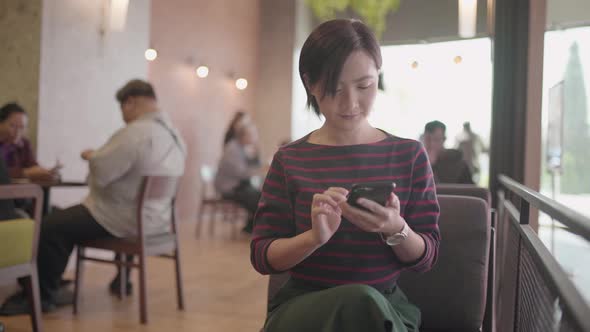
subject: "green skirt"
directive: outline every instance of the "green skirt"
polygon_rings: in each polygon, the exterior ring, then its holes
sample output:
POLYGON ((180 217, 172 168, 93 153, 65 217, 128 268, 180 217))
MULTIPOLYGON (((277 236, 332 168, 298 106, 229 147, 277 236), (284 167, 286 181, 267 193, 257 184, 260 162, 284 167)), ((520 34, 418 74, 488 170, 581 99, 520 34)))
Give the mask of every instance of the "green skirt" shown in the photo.
POLYGON ((317 290, 301 285, 289 280, 271 301, 269 305, 269 311, 265 325, 264 332, 291 332, 314 331, 323 332, 336 331, 341 332, 356 331, 419 332, 421 315, 419 309, 409 302, 399 287, 395 287, 390 290, 381 292, 370 286, 357 284, 345 285, 321 290, 317 290))

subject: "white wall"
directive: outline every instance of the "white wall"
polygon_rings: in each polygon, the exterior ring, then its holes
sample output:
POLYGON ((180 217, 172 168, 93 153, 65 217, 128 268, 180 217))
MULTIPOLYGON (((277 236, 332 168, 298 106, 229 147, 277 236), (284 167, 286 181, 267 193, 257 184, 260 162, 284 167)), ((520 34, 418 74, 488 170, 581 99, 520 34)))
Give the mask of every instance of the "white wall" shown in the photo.
MULTIPOLYGON (((79 158, 80 151, 89 148, 96 148, 103 144, 113 132, 123 125, 118 105, 114 97, 115 91, 131 78, 147 78, 147 65, 143 53, 149 44, 150 0, 130 0, 125 30, 120 32, 107 31, 103 36, 99 32, 103 19, 103 5, 109 1, 95 0, 44 0, 43 4, 41 42, 41 57, 39 105, 38 158, 40 163, 52 167, 58 157, 65 166, 62 173, 65 180, 84 180, 87 173, 87 164, 79 158)), ((67 205, 79 202, 83 194, 80 190, 63 192, 56 190, 52 195, 53 202, 59 205, 67 205)))

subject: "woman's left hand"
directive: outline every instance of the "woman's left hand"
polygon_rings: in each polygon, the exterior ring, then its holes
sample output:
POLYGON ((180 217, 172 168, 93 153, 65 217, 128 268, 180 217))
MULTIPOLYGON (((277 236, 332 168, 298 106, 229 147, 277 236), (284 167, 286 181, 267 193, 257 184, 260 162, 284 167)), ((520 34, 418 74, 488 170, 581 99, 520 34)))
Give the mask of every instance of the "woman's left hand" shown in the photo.
POLYGON ((391 192, 385 207, 376 202, 363 198, 359 198, 357 203, 370 211, 367 211, 357 208, 351 206, 345 202, 340 204, 343 216, 352 223, 361 229, 368 232, 378 232, 388 234, 392 234, 400 232, 405 224, 405 220, 400 216, 400 202, 398 196, 391 192))

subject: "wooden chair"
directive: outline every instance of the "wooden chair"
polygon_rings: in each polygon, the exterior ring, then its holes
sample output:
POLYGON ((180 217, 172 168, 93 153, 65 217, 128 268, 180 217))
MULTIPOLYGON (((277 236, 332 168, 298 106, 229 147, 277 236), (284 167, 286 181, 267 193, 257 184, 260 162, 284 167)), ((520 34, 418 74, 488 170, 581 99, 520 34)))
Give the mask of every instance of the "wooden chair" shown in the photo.
POLYGON ((9 199, 34 199, 34 220, 28 219, 20 219, 0 221, 0 250, 2 254, 0 261, 0 283, 13 282, 18 278, 25 278, 25 289, 30 304, 32 304, 31 317, 34 332, 43 332, 41 313, 41 307, 37 269, 37 257, 41 223, 41 216, 43 201, 43 192, 40 186, 33 184, 19 184, 17 185, 0 185, 0 200, 9 199))
POLYGON ((223 199, 220 194, 215 191, 213 184, 213 180, 215 177, 215 171, 210 166, 204 165, 200 169, 201 181, 201 201, 197 215, 198 217, 196 232, 197 237, 200 237, 203 222, 208 216, 210 234, 212 237, 215 233, 215 225, 218 220, 233 223, 232 239, 236 239, 240 231, 242 222, 247 219, 248 213, 245 209, 233 201, 227 199, 223 199))
POLYGON ((108 263, 117 265, 121 278, 120 282, 121 286, 120 292, 121 298, 126 294, 124 288, 127 284, 126 267, 138 268, 139 272, 140 296, 140 320, 142 324, 148 323, 147 306, 146 279, 146 256, 159 256, 174 259, 175 263, 177 294, 177 304, 179 310, 184 310, 184 302, 182 285, 179 242, 177 233, 178 229, 175 213, 174 204, 180 177, 150 176, 143 179, 139 192, 137 211, 137 237, 123 238, 109 238, 87 241, 78 245, 77 253, 76 276, 73 313, 77 315, 79 300, 81 295, 80 288, 82 280, 84 260, 108 263), (150 200, 163 201, 169 201, 171 214, 170 218, 171 226, 170 233, 151 235, 144 234, 143 221, 144 204, 150 200), (111 260, 88 257, 85 253, 85 248, 93 248, 113 251, 118 254, 119 260, 115 259, 111 260), (134 255, 139 258, 139 262, 127 261, 126 255, 134 255))

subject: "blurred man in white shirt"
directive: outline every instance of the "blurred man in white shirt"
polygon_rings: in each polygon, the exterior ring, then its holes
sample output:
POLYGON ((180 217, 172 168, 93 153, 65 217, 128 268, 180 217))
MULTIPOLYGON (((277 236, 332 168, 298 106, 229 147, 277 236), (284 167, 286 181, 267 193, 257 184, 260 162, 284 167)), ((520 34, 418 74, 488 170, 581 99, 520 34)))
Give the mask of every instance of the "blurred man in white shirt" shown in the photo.
MULTIPOLYGON (((96 150, 87 150, 81 153, 81 157, 88 161, 89 167, 88 181, 90 193, 82 203, 48 215, 43 221, 38 252, 38 273, 43 312, 47 312, 59 305, 71 303, 70 299, 64 301, 57 298, 61 277, 66 267, 70 255, 75 245, 82 241, 107 237, 124 237, 136 235, 136 220, 135 215, 138 193, 142 177, 148 175, 179 176, 183 174, 186 152, 185 144, 166 114, 158 109, 156 96, 153 87, 147 82, 133 79, 120 89, 116 94, 126 126, 117 131, 103 146, 96 150)), ((147 234, 166 233, 170 207, 168 202, 150 202, 144 228, 147 234)), ((28 312, 28 302, 22 292, 9 298, 0 309, 0 315, 20 314, 28 312)))

